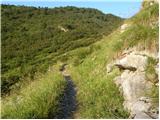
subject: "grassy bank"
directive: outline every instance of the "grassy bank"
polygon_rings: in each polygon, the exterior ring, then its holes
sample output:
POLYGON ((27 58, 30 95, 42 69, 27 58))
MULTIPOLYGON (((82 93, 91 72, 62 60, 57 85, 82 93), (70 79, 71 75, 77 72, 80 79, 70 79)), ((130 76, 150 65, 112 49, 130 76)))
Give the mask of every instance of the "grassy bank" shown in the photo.
POLYGON ((1 117, 4 118, 24 118, 22 119, 29 118, 43 118, 54 117, 55 115, 58 111, 58 106, 59 98, 61 95, 64 89, 66 84, 63 78, 60 73, 54 71, 53 73, 53 71, 41 76, 34 81, 26 87, 21 89, 17 94, 13 94, 9 96, 2 99, 2 110, 1 117))
MULTIPOLYGON (((114 32, 113 34, 108 37, 104 37, 102 41, 97 43, 93 45, 92 52, 86 58, 80 59, 81 63, 78 65, 74 63, 76 61, 73 61, 73 64, 68 68, 70 71, 74 81, 77 87, 77 91, 78 109, 75 115, 75 118, 127 118, 129 114, 124 110, 123 105, 123 98, 115 84, 113 80, 115 76, 117 76, 119 73, 117 69, 114 70, 113 73, 109 74, 106 71, 106 67, 107 63, 111 62, 116 54, 116 53, 113 49, 113 45, 117 40, 119 36, 119 32, 114 32)), ((77 52, 77 56, 82 56, 82 52, 74 51, 77 52)), ((86 48, 87 51, 90 48, 86 48)), ((84 53, 83 56, 85 56, 84 53)))

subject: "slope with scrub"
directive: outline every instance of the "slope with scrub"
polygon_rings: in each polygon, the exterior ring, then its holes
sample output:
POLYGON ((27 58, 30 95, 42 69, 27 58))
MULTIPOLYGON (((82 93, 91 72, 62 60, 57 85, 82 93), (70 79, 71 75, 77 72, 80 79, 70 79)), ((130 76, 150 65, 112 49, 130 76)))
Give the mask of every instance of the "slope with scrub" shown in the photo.
POLYGON ((24 80, 21 78, 31 77, 29 78, 33 79, 36 72, 46 72, 49 66, 56 62, 56 58, 61 54, 79 47, 87 46, 95 42, 100 39, 103 35, 107 35, 114 30, 122 23, 123 19, 113 15, 109 14, 105 14, 98 10, 89 8, 79 8, 70 6, 57 8, 41 8, 20 6, 8 5, 2 5, 2 78, 2 95, 3 95, 9 92, 14 84, 18 82, 24 80))

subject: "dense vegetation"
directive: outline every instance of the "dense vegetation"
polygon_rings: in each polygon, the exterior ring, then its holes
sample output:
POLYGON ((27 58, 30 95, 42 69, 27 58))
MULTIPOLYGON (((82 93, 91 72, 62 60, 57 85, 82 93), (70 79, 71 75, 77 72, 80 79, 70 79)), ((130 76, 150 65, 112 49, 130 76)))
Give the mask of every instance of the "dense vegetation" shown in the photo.
POLYGON ((158 24, 159 15, 158 17, 159 11, 159 4, 155 3, 152 7, 145 7, 138 13, 130 19, 125 21, 125 23, 129 25, 129 26, 126 31, 122 34, 117 42, 113 45, 114 51, 119 52, 119 53, 123 50, 130 47, 137 46, 138 49, 141 50, 148 50, 153 52, 157 52, 159 49, 159 40, 158 42, 159 28, 158 24))
MULTIPOLYGON (((103 35, 107 35, 110 33, 122 23, 122 19, 118 17, 108 14, 107 15, 95 9, 86 8, 66 7, 55 8, 51 9, 47 8, 41 8, 20 6, 8 5, 2 5, 2 38, 2 94, 9 91, 11 89, 10 86, 14 84, 20 80, 20 78, 31 77, 29 78, 33 79, 35 72, 45 72, 49 65, 54 63, 59 55, 70 50, 80 47, 86 46, 100 39, 103 35)), ((64 56, 61 60, 65 60, 64 56)))

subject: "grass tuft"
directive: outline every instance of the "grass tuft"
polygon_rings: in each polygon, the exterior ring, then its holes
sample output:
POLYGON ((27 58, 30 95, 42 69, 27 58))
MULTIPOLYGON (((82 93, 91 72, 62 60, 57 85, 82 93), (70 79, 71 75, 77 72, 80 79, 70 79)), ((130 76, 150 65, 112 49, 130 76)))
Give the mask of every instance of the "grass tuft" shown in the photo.
POLYGON ((145 72, 147 80, 152 81, 150 82, 154 83, 158 82, 158 76, 156 72, 155 67, 157 64, 157 60, 151 57, 148 57, 147 65, 146 68, 145 72))
POLYGON ((2 112, 1 117, 4 118, 10 118, 14 119, 15 118, 19 119, 34 118, 48 118, 51 114, 53 118, 54 116, 58 111, 59 98, 61 95, 64 89, 66 84, 63 78, 60 73, 56 72, 50 72, 34 81, 26 87, 20 90, 21 91, 17 94, 13 94, 3 99, 2 100, 2 112))

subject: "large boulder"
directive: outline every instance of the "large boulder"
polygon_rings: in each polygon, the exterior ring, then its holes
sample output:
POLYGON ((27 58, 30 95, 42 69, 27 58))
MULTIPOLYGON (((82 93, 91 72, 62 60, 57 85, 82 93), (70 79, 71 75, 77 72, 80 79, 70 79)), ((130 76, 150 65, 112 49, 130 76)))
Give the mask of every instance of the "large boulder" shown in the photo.
MULTIPOLYGON (((158 118, 159 113, 157 112, 151 112, 152 104, 151 98, 147 97, 146 98, 146 93, 150 93, 153 83, 152 83, 146 79, 145 66, 146 68, 147 62, 147 56, 148 58, 149 54, 144 54, 147 52, 140 51, 142 52, 134 51, 125 51, 125 55, 121 58, 117 60, 113 63, 112 64, 108 64, 107 69, 109 70, 106 72, 111 72, 113 67, 113 66, 117 66, 120 70, 124 70, 123 71, 121 75, 116 77, 114 81, 119 88, 125 100, 124 102, 124 106, 129 112, 130 110, 130 118, 141 119, 147 119, 158 118)), ((158 66, 155 67, 158 68, 158 66)))
POLYGON ((115 83, 119 86, 121 86, 123 93, 123 97, 124 95, 125 100, 129 101, 133 101, 137 99, 142 95, 151 90, 149 89, 152 87, 152 83, 146 80, 145 77, 145 72, 141 72, 137 71, 133 72, 128 70, 126 70, 120 75, 122 76, 117 76, 119 77, 115 78, 115 83))
POLYGON ((115 66, 117 66, 121 69, 122 68, 123 69, 127 69, 133 71, 137 70, 135 69, 142 71, 146 70, 145 69, 145 67, 147 63, 147 57, 146 56, 138 55, 137 55, 133 53, 132 53, 128 55, 122 59, 118 60, 115 62, 115 66))

